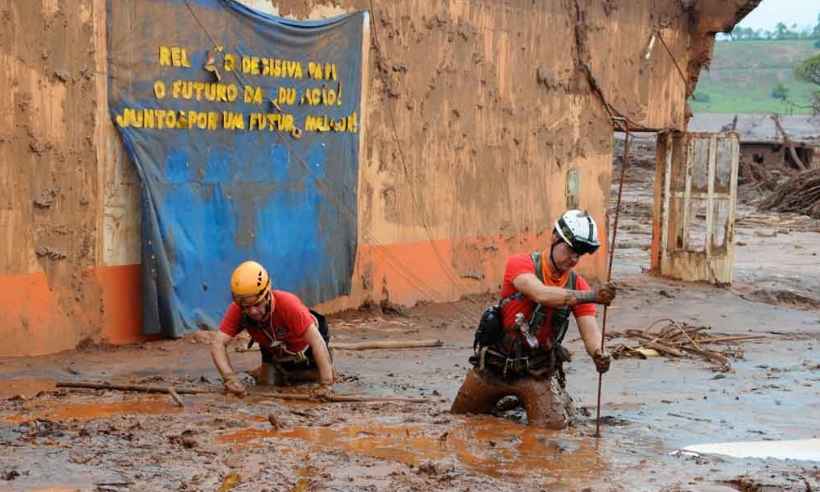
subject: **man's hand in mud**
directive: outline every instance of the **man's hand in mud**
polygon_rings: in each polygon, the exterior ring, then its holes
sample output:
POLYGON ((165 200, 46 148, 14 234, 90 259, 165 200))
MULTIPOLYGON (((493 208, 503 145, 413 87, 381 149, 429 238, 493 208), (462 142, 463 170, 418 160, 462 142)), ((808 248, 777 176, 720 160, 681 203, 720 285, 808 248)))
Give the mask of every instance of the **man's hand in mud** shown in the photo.
POLYGON ((312 388, 310 393, 312 398, 319 400, 325 400, 333 394, 332 386, 328 384, 320 384, 313 388, 312 388))
POLYGON ((605 373, 609 370, 611 361, 611 357, 609 353, 602 349, 598 349, 592 356, 592 358, 598 372, 601 373, 605 373))
POLYGON ((238 374, 232 373, 224 376, 224 386, 226 391, 240 397, 246 396, 246 389, 244 385, 240 382, 238 374))
POLYGON ((609 305, 616 296, 616 288, 614 284, 610 282, 608 282, 596 290, 596 303, 604 305, 609 305))

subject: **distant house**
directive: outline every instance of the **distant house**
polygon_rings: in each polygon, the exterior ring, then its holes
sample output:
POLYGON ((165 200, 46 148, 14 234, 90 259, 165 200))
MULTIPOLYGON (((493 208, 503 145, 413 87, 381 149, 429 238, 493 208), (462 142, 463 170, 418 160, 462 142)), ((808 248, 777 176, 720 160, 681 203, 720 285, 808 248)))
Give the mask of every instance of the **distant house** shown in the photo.
MULTIPOLYGON (((777 167, 785 165, 787 167, 799 169, 799 165, 795 162, 789 149, 786 145, 781 142, 766 140, 749 140, 740 142, 740 157, 742 162, 749 163, 753 163, 769 167, 777 167)), ((792 142, 796 154, 804 166, 811 168, 817 167, 815 160, 815 154, 818 150, 816 146, 812 144, 804 142, 792 142)))

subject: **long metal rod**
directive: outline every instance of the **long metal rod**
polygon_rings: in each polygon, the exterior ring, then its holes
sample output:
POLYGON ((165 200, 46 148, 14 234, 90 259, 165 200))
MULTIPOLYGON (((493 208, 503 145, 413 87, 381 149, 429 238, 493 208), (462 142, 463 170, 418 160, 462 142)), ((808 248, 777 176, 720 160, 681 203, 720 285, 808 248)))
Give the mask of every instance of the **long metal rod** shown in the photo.
MULTIPOLYGON (((607 282, 611 281, 619 220, 625 174, 626 169, 629 163, 630 137, 629 123, 624 120, 625 138, 624 155, 621 169, 613 230, 612 240, 609 259, 607 278, 607 282)), ((599 372, 598 377, 597 399, 596 420, 596 428, 595 437, 600 439, 600 418, 602 387, 602 380, 603 374, 599 372)), ((601 350, 604 349, 607 318, 608 306, 604 306, 601 333, 601 350)))

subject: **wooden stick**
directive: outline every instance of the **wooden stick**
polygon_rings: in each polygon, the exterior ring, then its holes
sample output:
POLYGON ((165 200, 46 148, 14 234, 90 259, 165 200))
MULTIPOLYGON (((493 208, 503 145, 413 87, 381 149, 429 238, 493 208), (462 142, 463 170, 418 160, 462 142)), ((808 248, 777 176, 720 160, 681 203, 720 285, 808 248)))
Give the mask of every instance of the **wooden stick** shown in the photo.
MULTIPOLYGON (((117 391, 126 391, 170 394, 175 400, 179 399, 178 404, 182 401, 178 394, 200 394, 221 393, 221 390, 198 389, 186 389, 180 388, 140 385, 117 385, 105 383, 73 382, 57 382, 56 387, 61 388, 72 388, 99 389, 117 391)), ((325 402, 390 402, 423 403, 429 401, 423 398, 401 397, 384 397, 350 394, 330 394, 319 397, 308 394, 296 393, 268 392, 259 392, 258 394, 280 399, 325 402)))
POLYGON ((350 394, 330 394, 319 396, 314 396, 309 394, 295 393, 269 392, 260 392, 255 394, 266 396, 279 399, 321 402, 394 402, 417 403, 425 403, 429 401, 423 398, 401 397, 394 396, 392 397, 384 397, 350 394))
POLYGON ((683 357, 686 355, 679 350, 670 346, 654 340, 650 340, 643 344, 645 347, 654 349, 659 352, 666 353, 678 357, 683 357))
POLYGON ((183 401, 180 396, 173 387, 169 387, 168 392, 172 398, 179 407, 183 407, 185 406, 183 401))
POLYGON ((107 383, 73 382, 57 382, 55 387, 62 388, 74 388, 97 389, 119 391, 126 391, 156 393, 164 393, 169 394, 173 391, 178 394, 197 394, 216 393, 221 392, 216 390, 202 389, 193 389, 181 388, 177 389, 165 387, 144 385, 118 385, 107 383))
POLYGON ((698 355, 712 362, 716 362, 720 364, 725 367, 731 367, 731 364, 728 358, 725 356, 716 352, 704 350, 700 350, 689 347, 683 346, 679 348, 684 351, 698 355))
POLYGON ((698 340, 700 344, 715 343, 723 343, 741 341, 762 339, 769 338, 764 335, 751 335, 749 336, 733 336, 717 337, 698 340))
POLYGON ((408 341, 392 340, 386 340, 370 341, 351 343, 332 343, 330 349, 349 350, 391 349, 415 348, 434 347, 439 347, 443 345, 442 340, 432 339, 427 340, 408 341))
POLYGON ((790 155, 795 163, 801 171, 809 169, 801 160, 798 155, 792 142, 782 126, 778 115, 772 113, 771 118, 775 124, 777 129, 781 135, 783 139, 784 143, 788 148, 790 155))
MULTIPOLYGON (((623 159, 620 175, 611 246, 608 265, 607 278, 607 282, 611 282, 615 251, 617 243, 616 240, 617 236, 625 176, 625 172, 630 162, 630 135, 629 120, 624 120, 625 139, 623 159)), ((594 437, 600 438, 600 419, 603 373, 598 372, 597 398, 596 413, 596 428, 594 437)), ((603 310, 601 330, 601 335, 600 350, 604 351, 606 339, 607 315, 609 306, 605 305, 603 310)))

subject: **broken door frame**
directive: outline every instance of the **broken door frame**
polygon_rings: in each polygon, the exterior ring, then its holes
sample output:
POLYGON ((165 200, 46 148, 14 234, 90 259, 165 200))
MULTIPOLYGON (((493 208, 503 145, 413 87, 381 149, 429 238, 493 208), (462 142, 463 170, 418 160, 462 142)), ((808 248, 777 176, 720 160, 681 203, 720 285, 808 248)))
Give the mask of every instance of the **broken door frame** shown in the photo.
POLYGON ((717 284, 730 284, 733 278, 734 256, 734 237, 739 156, 739 138, 735 132, 717 133, 690 133, 673 131, 659 134, 656 159, 656 174, 653 213, 653 236, 651 254, 651 265, 653 272, 664 276, 687 281, 705 281, 717 284), (693 200, 706 200, 706 229, 703 249, 694 249, 689 243, 692 221, 690 216, 693 200), (696 164, 694 150, 696 140, 708 140, 706 192, 692 190, 693 169, 696 164), (718 140, 729 140, 730 166, 728 191, 716 190, 718 140), (723 244, 718 247, 714 243, 716 226, 715 219, 718 202, 726 202, 727 210, 723 244), (673 181, 673 172, 683 173, 683 190, 677 189, 673 181), (678 200, 676 210, 680 210, 680 217, 672 214, 672 199, 678 200))

